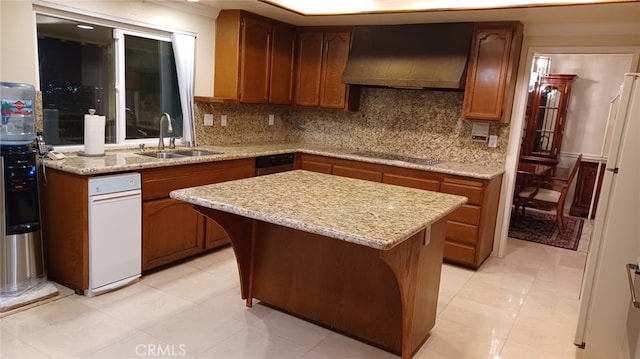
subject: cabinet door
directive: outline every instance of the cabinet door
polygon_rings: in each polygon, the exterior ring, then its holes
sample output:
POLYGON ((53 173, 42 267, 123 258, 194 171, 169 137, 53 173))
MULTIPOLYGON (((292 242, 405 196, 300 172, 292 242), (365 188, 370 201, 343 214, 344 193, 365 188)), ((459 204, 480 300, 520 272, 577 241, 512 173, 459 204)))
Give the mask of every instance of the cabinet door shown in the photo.
POLYGON ((239 93, 238 80, 239 82, 240 44, 240 31, 241 15, 238 10, 222 10, 219 14, 216 20, 214 73, 214 97, 222 99, 238 100, 239 93))
POLYGON ((289 105, 293 103, 293 86, 295 58, 296 32, 294 28, 283 25, 278 25, 274 24, 272 31, 272 44, 270 74, 270 84, 269 103, 289 105))
POLYGON ((463 108, 463 118, 481 120, 508 122, 514 93, 517 70, 521 48, 522 34, 522 23, 479 23, 474 26, 474 34, 469 62, 463 108))
POLYGON ((522 155, 545 158, 556 159, 560 151, 563 137, 571 85, 578 75, 568 74, 557 74, 543 77, 540 82, 537 82, 533 93, 530 99, 529 110, 522 147, 522 155))
POLYGON ((143 271, 151 269, 201 252, 203 247, 202 222, 198 219, 201 215, 193 209, 192 204, 173 199, 168 198, 143 202, 143 226, 142 263, 143 271))
POLYGON ((319 103, 320 107, 345 109, 346 105, 346 101, 347 85, 342 83, 342 74, 346 66, 350 47, 350 41, 351 33, 347 31, 339 32, 325 32, 323 45, 324 49, 322 62, 323 66, 321 75, 320 88, 320 98, 319 103))
POLYGON ((384 183, 397 185, 401 186, 414 188, 427 190, 432 191, 439 191, 440 187, 440 181, 436 179, 428 179, 415 177, 396 174, 388 173, 384 173, 382 182, 384 183))
POLYGON ((243 16, 242 25, 240 65, 240 101, 246 103, 267 103, 269 94, 270 53, 271 47, 271 25, 269 22, 249 16, 243 16))
POLYGON ((320 88, 322 61, 323 39, 324 35, 322 31, 303 31, 298 33, 298 54, 296 63, 295 94, 295 104, 302 106, 318 106, 320 101, 320 88))
POLYGON ((218 223, 211 219, 203 215, 199 216, 204 223, 204 233, 205 249, 211 249, 219 247, 230 243, 230 240, 225 230, 218 223))
POLYGON ((360 163, 354 162, 348 166, 342 165, 334 165, 332 172, 333 175, 358 179, 367 180, 375 182, 382 182, 383 173, 379 171, 362 168, 354 167, 352 165, 357 165, 360 163))

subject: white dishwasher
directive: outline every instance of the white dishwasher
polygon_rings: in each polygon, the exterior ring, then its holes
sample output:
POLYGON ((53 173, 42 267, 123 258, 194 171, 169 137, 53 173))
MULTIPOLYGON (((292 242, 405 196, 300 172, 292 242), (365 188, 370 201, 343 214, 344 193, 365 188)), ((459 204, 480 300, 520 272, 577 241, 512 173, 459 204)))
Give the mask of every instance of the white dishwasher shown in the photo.
POLYGON ((141 275, 141 239, 142 233, 141 182, 139 173, 128 173, 124 174, 94 177, 89 179, 89 288, 84 294, 90 297, 116 289, 137 280, 141 275))

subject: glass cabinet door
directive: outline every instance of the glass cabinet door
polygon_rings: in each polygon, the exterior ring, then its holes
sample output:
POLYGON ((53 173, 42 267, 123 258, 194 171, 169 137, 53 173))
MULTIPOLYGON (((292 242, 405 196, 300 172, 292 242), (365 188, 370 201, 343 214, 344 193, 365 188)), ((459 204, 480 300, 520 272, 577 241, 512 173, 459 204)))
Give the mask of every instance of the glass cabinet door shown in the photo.
POLYGON ((534 91, 530 97, 528 107, 528 112, 522 146, 522 156, 552 159, 557 159, 561 146, 571 85, 578 75, 557 74, 545 76, 536 84, 534 91))
POLYGON ((533 155, 551 156, 556 155, 553 151, 553 147, 554 138, 558 129, 560 92, 557 86, 546 86, 540 91, 537 118, 532 118, 535 122, 536 127, 534 136, 532 152, 533 155))

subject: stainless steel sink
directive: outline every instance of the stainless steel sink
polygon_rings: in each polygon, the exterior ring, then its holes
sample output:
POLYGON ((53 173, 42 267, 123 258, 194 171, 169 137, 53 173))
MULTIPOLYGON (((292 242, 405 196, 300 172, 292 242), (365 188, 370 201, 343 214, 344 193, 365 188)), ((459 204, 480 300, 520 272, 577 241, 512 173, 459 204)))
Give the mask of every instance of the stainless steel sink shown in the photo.
POLYGON ((171 152, 150 152, 148 153, 138 153, 139 155, 156 158, 161 159, 181 158, 186 156, 171 152))
POLYGON ((168 152, 140 152, 136 154, 140 155, 160 159, 169 159, 191 157, 195 157, 222 154, 223 152, 210 151, 206 150, 200 150, 192 149, 190 150, 183 150, 168 152))
POLYGON ((179 150, 181 151, 177 151, 173 152, 173 153, 184 156, 193 156, 191 157, 204 156, 222 154, 223 152, 210 151, 206 150, 179 150))

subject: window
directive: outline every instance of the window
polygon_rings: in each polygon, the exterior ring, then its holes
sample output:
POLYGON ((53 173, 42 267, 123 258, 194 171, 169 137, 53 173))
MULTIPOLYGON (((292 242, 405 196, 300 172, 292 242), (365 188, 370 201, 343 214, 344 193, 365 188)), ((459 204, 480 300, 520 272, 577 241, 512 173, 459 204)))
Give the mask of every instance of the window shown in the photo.
MULTIPOLYGON (((150 34, 103 26, 38 14, 37 20, 40 85, 43 101, 43 133, 46 143, 61 146, 83 145, 84 141, 84 115, 91 109, 106 117, 105 144, 118 144, 152 142, 144 139, 157 139, 159 135, 159 121, 161 113, 167 113, 172 120, 173 136, 179 138, 186 134, 185 140, 191 140, 188 128, 191 122, 190 109, 181 100, 173 46, 169 35, 150 34), (85 29, 79 28, 78 25, 85 25, 85 29)), ((168 127, 164 122, 165 134, 168 127)))
POLYGON ((170 41, 147 38, 116 31, 116 38, 124 40, 125 121, 126 121, 124 140, 140 138, 159 138, 159 118, 162 113, 168 113, 172 121, 174 134, 177 138, 182 136, 182 111, 178 86, 176 69, 172 46, 170 41))

